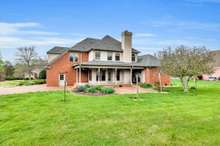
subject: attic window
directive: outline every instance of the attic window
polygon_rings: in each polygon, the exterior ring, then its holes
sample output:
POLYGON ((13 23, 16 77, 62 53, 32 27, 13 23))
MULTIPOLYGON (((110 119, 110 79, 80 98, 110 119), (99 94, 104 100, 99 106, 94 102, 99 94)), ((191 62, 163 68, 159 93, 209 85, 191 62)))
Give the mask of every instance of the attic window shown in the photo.
POLYGON ((77 62, 78 60, 78 58, 77 53, 70 53, 70 54, 69 58, 70 62, 77 62))

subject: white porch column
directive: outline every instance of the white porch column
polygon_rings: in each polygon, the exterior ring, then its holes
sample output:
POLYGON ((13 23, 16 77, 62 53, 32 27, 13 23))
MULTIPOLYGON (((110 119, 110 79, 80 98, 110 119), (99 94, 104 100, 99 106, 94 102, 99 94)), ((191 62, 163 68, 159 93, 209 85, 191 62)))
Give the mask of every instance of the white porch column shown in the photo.
POLYGON ((105 80, 107 84, 108 82, 108 73, 109 69, 106 69, 106 73, 105 71, 106 75, 106 79, 105 80))
POLYGON ((76 85, 78 85, 78 69, 76 67, 76 85))
POLYGON ((81 65, 79 68, 79 84, 81 84, 81 65))
POLYGON ((133 84, 132 81, 132 66, 130 69, 130 84, 132 85, 133 84))
POLYGON ((101 80, 100 67, 99 69, 98 67, 98 83, 102 82, 101 81, 101 80))
POLYGON ((117 84, 117 68, 115 68, 115 71, 113 79, 114 77, 114 83, 117 84))

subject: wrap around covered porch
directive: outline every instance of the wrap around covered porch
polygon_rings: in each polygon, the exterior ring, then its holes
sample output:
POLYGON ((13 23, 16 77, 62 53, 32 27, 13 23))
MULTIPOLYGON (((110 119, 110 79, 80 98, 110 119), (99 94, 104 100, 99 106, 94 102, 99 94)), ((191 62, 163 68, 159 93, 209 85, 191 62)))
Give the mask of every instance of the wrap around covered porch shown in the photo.
POLYGON ((128 84, 132 84, 137 82, 144 82, 145 77, 144 68, 140 67, 136 67, 130 66, 132 67, 118 66, 89 66, 77 65, 79 66, 75 66, 76 74, 76 85, 84 84, 103 85, 111 85, 128 84), (87 76, 87 80, 84 79, 85 76, 87 76))

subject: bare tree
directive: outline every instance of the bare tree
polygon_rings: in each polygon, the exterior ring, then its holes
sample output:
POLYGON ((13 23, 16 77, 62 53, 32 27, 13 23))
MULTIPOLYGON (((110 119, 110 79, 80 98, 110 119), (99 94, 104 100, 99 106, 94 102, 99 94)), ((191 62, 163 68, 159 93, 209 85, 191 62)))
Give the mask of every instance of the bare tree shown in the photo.
POLYGON ((3 74, 4 68, 4 63, 1 56, 1 52, 0 55, 0 81, 4 79, 3 75, 4 76, 3 74))
POLYGON ((17 51, 17 55, 16 53, 17 58, 16 59, 19 64, 23 64, 26 72, 28 75, 30 80, 31 78, 31 76, 34 64, 35 64, 35 60, 37 56, 37 52, 36 54, 35 49, 34 47, 21 47, 23 48, 18 48, 17 51))
POLYGON ((1 57, 1 53, 0 56, 0 72, 2 72, 4 67, 4 63, 1 57))
POLYGON ((11 78, 15 75, 14 74, 15 69, 13 65, 10 61, 5 61, 4 66, 4 73, 6 78, 11 78))
POLYGON ((212 63, 213 65, 213 60, 208 50, 204 47, 192 47, 194 48, 187 47, 182 45, 174 49, 170 48, 162 50, 164 51, 159 52, 159 56, 161 60, 161 66, 163 71, 172 76, 180 78, 184 91, 184 92, 188 92, 189 88, 188 84, 190 80, 191 79, 203 74, 208 74, 213 72, 213 68, 212 63))

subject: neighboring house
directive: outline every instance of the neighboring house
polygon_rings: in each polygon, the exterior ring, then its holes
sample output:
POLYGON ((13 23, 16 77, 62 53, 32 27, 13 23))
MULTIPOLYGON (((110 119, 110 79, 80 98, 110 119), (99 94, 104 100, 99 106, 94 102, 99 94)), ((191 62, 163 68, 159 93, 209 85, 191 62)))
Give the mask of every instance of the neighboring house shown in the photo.
POLYGON ((203 75, 202 78, 204 80, 220 80, 220 50, 215 50, 217 51, 212 51, 210 52, 213 57, 214 61, 214 72, 211 74, 207 75, 203 75))
MULTIPOLYGON (((31 72, 31 78, 34 79, 39 79, 40 75, 40 72, 46 69, 44 68, 47 66, 48 62, 46 59, 38 59, 37 58, 36 63, 34 66, 32 71, 31 72)), ((24 78, 29 78, 29 74, 28 73, 24 73, 24 78)))
MULTIPOLYGON (((32 70, 31 74, 31 78, 34 79, 38 79, 39 77, 40 72, 44 69, 41 68, 36 68, 32 70)), ((29 74, 28 73, 24 73, 24 78, 29 78, 29 74)))
POLYGON ((81 41, 70 48, 56 47, 48 51, 47 82, 47 86, 63 86, 65 80, 68 86, 72 86, 82 84, 102 84, 106 85, 123 84, 130 84, 138 82, 142 82, 151 83, 159 82, 159 77, 161 80, 163 85, 168 85, 170 82, 170 76, 160 73, 160 62, 155 56, 149 55, 138 56, 139 51, 133 48, 132 47, 132 33, 125 30, 122 34, 121 42, 115 39, 108 35, 101 39, 87 38, 81 41))

